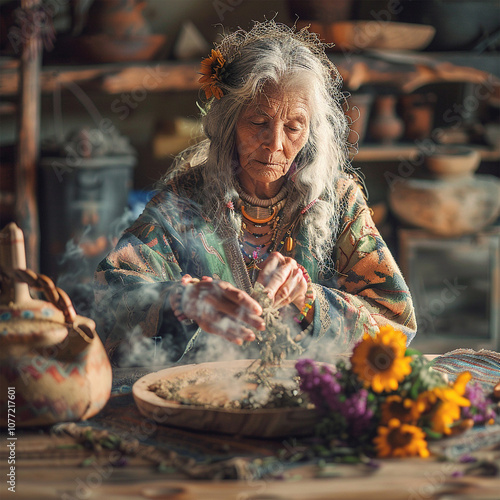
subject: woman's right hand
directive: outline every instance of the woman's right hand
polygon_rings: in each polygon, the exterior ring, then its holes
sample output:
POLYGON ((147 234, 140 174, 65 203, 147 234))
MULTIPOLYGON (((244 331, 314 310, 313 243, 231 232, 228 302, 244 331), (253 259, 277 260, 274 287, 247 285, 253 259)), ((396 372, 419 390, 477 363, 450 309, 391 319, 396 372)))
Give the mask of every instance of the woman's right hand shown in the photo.
POLYGON ((186 284, 180 301, 182 312, 187 318, 196 322, 200 328, 209 333, 218 335, 240 346, 244 341, 255 341, 255 335, 250 327, 263 331, 266 327, 262 316, 262 308, 251 296, 227 282, 205 278, 200 281, 191 282, 186 284))

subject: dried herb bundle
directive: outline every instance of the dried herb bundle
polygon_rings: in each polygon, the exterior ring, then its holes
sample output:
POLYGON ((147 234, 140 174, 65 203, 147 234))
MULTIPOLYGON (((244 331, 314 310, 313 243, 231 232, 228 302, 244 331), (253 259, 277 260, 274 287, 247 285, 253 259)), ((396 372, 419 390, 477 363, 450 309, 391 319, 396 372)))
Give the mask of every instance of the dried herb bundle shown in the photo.
POLYGON ((268 296, 263 285, 257 282, 251 295, 261 306, 263 310, 263 316, 266 326, 265 332, 254 330, 260 351, 259 365, 257 371, 261 377, 263 372, 268 374, 272 374, 272 367, 279 367, 284 359, 290 354, 301 354, 303 351, 302 347, 295 342, 291 336, 290 327, 284 324, 280 317, 279 309, 274 306, 272 300, 268 296))

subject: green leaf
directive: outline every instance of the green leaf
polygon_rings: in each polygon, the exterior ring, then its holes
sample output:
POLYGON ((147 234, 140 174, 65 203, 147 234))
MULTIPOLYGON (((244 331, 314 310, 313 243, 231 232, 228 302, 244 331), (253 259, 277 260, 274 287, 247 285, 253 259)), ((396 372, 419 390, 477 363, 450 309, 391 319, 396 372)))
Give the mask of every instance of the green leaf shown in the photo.
POLYGON ((412 348, 407 348, 405 352, 405 356, 421 356, 422 354, 420 351, 412 348))
POLYGON ((423 428, 424 431, 427 436, 432 439, 441 439, 443 436, 443 434, 432 430, 431 429, 426 427, 427 428, 423 428))
POLYGON ((420 378, 417 378, 417 379, 411 388, 410 393, 410 395, 411 399, 416 400, 420 391, 420 389, 422 385, 422 383, 420 378))

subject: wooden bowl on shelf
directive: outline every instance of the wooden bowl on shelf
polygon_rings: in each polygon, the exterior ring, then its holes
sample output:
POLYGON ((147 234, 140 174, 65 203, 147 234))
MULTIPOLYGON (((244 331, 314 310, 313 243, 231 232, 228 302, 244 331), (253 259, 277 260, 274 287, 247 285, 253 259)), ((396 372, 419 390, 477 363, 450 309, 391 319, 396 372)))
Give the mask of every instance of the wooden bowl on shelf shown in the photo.
POLYGON ((428 155, 425 160, 426 167, 435 177, 444 179, 468 176, 472 176, 479 166, 481 161, 480 153, 476 150, 467 146, 451 145, 438 146, 435 151, 428 155))
MULTIPOLYGON (((160 380, 183 384, 190 379, 189 390, 193 390, 197 384, 192 380, 201 380, 200 385, 207 398, 219 399, 224 390, 230 391, 226 387, 227 380, 248 367, 255 359, 243 360, 216 362, 177 366, 146 375, 138 380, 133 386, 133 397, 141 414, 161 424, 197 431, 266 438, 307 435, 313 434, 315 425, 321 420, 321 416, 314 408, 292 407, 265 409, 237 409, 183 404, 176 401, 164 399, 148 389, 150 385, 160 380), (217 377, 219 385, 203 382, 204 378, 212 376, 217 377)), ((283 367, 293 373, 295 361, 284 361, 283 367)))
POLYGON ((345 21, 326 24, 313 21, 301 21, 300 26, 310 25, 310 31, 319 33, 326 43, 334 43, 337 50, 358 50, 371 49, 394 50, 422 50, 430 43, 436 31, 433 26, 409 23, 370 21, 345 21))

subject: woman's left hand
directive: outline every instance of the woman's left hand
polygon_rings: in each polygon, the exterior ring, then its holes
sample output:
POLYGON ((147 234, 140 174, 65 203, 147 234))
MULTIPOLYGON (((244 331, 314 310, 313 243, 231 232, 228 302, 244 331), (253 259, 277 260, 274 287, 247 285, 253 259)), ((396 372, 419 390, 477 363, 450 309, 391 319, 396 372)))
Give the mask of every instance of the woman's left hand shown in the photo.
POLYGON ((278 252, 272 252, 266 260, 262 263, 262 267, 256 282, 263 284, 270 298, 274 300, 274 305, 279 308, 283 307, 292 303, 300 310, 304 307, 305 301, 305 295, 307 290, 308 284, 303 272, 299 265, 293 258, 284 256, 278 252))

